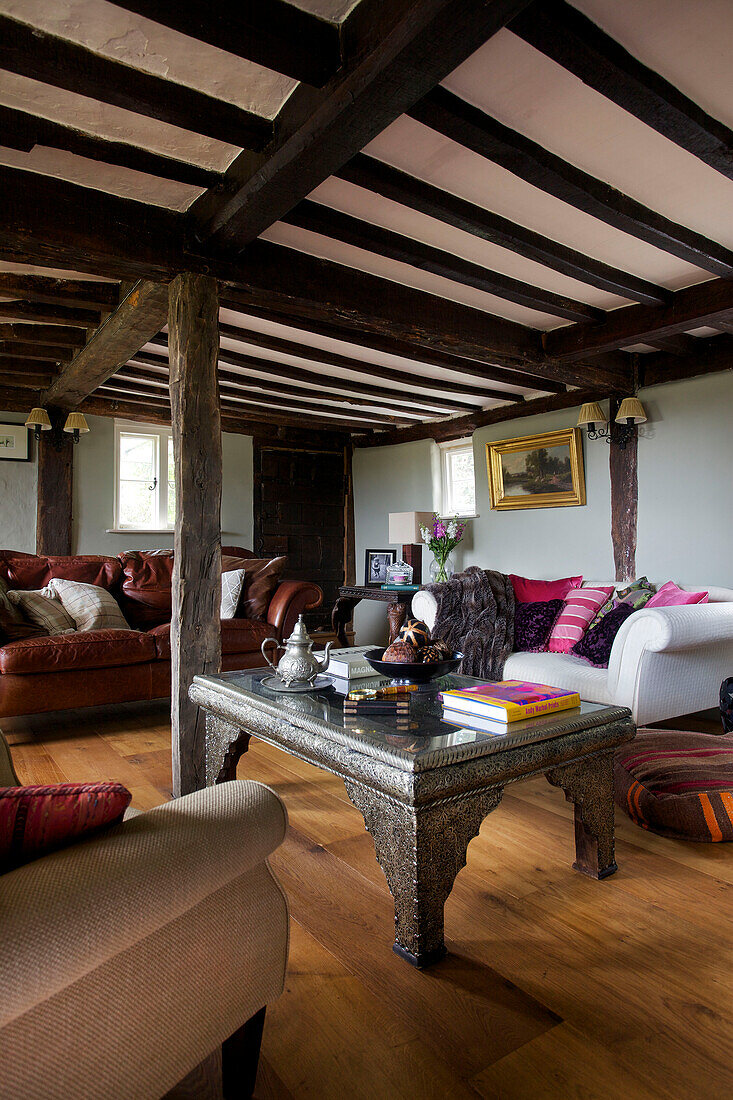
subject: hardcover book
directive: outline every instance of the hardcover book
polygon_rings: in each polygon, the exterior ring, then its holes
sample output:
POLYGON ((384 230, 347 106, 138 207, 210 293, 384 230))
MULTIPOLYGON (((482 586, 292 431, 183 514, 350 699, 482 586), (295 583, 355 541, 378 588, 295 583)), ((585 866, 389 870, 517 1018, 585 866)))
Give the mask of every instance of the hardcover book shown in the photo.
POLYGON ((465 689, 453 689, 440 693, 445 708, 453 711, 494 718, 507 723, 580 706, 579 693, 546 685, 514 680, 507 680, 476 685, 465 689))
POLYGON ((343 680, 350 680, 375 676, 375 670, 364 658, 364 653, 375 647, 371 646, 358 646, 330 650, 329 657, 329 663, 325 673, 343 680))

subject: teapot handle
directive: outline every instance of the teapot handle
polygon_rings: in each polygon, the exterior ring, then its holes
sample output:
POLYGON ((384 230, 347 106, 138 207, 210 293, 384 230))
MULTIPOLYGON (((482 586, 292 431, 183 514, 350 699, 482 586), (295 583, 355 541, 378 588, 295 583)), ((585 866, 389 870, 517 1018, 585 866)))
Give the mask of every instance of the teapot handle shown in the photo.
POLYGON ((261 651, 265 660, 273 672, 277 673, 277 668, 268 657, 264 648, 271 643, 275 645, 275 651, 286 648, 283 644, 278 642, 276 638, 271 637, 264 640, 261 645, 261 651))
POLYGON ((325 672, 329 662, 329 652, 334 642, 328 641, 324 648, 322 658, 319 662, 316 657, 321 672, 325 672))

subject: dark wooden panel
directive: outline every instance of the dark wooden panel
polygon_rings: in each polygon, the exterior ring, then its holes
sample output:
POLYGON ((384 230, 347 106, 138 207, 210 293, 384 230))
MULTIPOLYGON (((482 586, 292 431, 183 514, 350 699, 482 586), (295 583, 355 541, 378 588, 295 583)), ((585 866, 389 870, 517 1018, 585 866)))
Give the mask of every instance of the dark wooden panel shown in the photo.
POLYGON ((611 532, 614 557, 616 581, 628 584, 636 578, 637 513, 638 502, 637 458, 638 444, 638 430, 635 426, 623 449, 618 445, 619 427, 615 421, 620 405, 619 399, 612 398, 610 402, 610 420, 611 442, 609 457, 611 496, 611 532))
POLYGON ((55 430, 44 434, 37 446, 37 496, 36 553, 40 555, 69 555, 72 551, 73 448, 71 435, 58 430, 66 416, 61 410, 49 408, 48 412, 55 430), (49 438, 53 433, 55 440, 49 438))
POLYGON ((675 223, 512 130, 441 87, 434 90, 409 111, 410 116, 499 165, 534 186, 612 226, 703 269, 724 276, 733 274, 733 253, 725 247, 692 230, 675 223))

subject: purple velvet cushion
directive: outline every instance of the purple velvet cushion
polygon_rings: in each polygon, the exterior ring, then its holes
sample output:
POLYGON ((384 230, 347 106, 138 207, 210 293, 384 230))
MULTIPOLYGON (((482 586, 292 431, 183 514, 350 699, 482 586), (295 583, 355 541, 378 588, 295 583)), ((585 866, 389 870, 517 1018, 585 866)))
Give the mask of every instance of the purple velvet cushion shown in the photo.
POLYGON ((546 650, 549 636, 565 602, 561 598, 552 600, 527 603, 517 603, 515 607, 514 638, 514 651, 537 652, 546 650))
POLYGON ((596 667, 607 668, 609 663, 612 646, 616 636, 622 624, 636 609, 629 604, 620 603, 607 612, 597 625, 588 630, 571 651, 576 656, 583 658, 596 667))

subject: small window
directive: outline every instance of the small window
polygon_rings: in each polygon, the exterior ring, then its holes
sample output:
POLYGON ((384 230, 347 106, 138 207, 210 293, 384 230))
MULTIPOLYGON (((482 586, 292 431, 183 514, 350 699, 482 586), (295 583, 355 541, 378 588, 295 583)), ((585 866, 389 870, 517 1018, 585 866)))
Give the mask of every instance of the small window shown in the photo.
POLYGON ((441 445, 443 495, 442 514, 446 516, 470 516, 475 515, 476 501, 473 446, 471 440, 441 445))
POLYGON ((172 530, 175 523, 175 490, 172 437, 171 430, 121 421, 115 421, 115 528, 122 530, 146 530, 157 531, 172 530))

